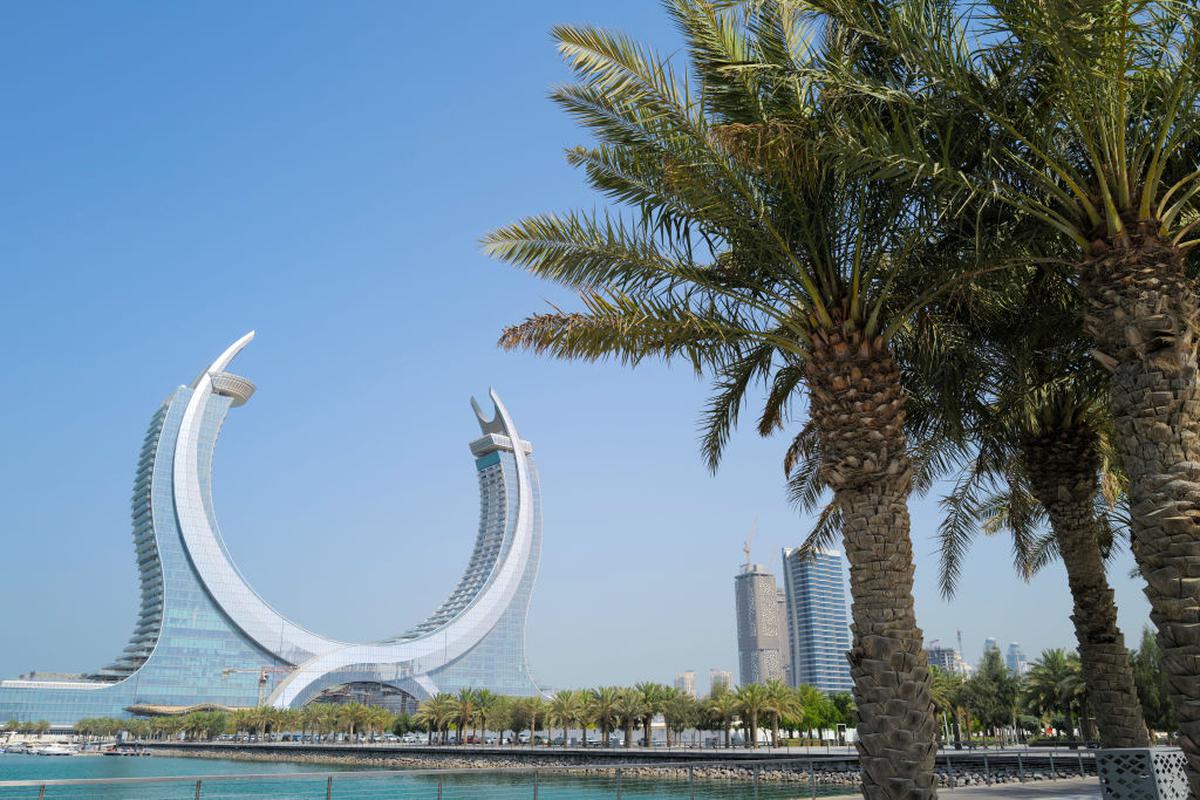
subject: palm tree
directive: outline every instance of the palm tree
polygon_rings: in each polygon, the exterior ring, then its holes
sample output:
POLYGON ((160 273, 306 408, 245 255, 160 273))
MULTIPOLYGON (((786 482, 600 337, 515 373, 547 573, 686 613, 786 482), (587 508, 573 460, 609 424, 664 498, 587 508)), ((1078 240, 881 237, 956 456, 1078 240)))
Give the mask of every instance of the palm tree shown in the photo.
POLYGON ((651 682, 642 682, 635 685, 635 690, 640 694, 643 707, 641 723, 643 728, 643 747, 652 747, 652 725, 654 717, 661 713, 665 702, 669 694, 668 688, 662 684, 651 682))
POLYGON ((734 692, 726 690, 713 693, 706 703, 709 714, 720 724, 724 734, 724 745, 726 749, 731 748, 731 731, 733 723, 739 712, 738 700, 734 692))
POLYGON ((487 689, 480 689, 475 691, 475 702, 477 710, 477 715, 483 740, 487 738, 487 723, 500 699, 500 697, 487 689))
POLYGON ((645 704, 640 692, 634 688, 627 687, 618 689, 615 708, 616 715, 624 730, 624 748, 631 748, 633 744, 633 732, 645 713, 645 704))
POLYGON ((596 147, 573 149, 569 156, 599 191, 630 207, 630 214, 544 214, 498 230, 485 237, 486 252, 581 293, 583 311, 538 314, 502 333, 501 345, 586 361, 614 356, 633 366, 648 358, 679 359, 714 376, 716 392, 706 413, 705 454, 715 469, 751 384, 770 387, 758 430, 766 435, 781 427, 791 403, 803 389, 820 446, 822 475, 834 496, 850 566, 855 638, 850 657, 860 715, 859 742, 867 793, 914 797, 931 797, 935 730, 926 661, 912 603, 913 562, 907 501, 913 485, 904 427, 906 398, 892 340, 921 298, 906 293, 911 285, 926 293, 936 281, 916 256, 916 243, 929 241, 935 210, 913 191, 918 184, 876 180, 828 155, 852 111, 814 79, 823 60, 845 50, 837 36, 805 31, 801 15, 775 2, 761 2, 743 25, 741 12, 719 12, 701 0, 675 0, 669 8, 683 34, 699 91, 677 75, 667 61, 624 37, 588 27, 555 29, 560 50, 580 80, 552 95, 600 141, 596 147))
MULTIPOLYGON (((963 322, 970 332, 965 338, 981 367, 970 371, 979 378, 967 381, 967 397, 953 396, 942 401, 941 415, 961 416, 954 425, 966 427, 978 450, 942 507, 947 511, 941 526, 943 595, 952 597, 961 559, 973 531, 1007 529, 1012 532, 1019 573, 1026 578, 1053 553, 1062 556, 1075 609, 1072 615, 1085 677, 1095 699, 1102 742, 1107 747, 1146 747, 1150 744, 1103 560, 1114 536, 1104 506, 1115 502, 1122 480, 1109 454, 1104 381, 1088 352, 1090 345, 1074 333, 1073 301, 1053 276, 1041 275, 1024 286, 1006 287, 1004 302, 990 315, 979 301, 971 302, 972 314, 963 322), (1052 534, 1038 546, 1032 530, 1043 517, 1048 519, 1052 534), (1012 309, 1023 308, 1024 323, 1019 330, 1010 325, 1012 309)), ((960 394, 944 384, 929 394, 960 394)))
POLYGON ((539 695, 535 695, 531 697, 524 698, 520 701, 524 711, 528 715, 530 735, 530 744, 532 748, 536 743, 536 736, 539 729, 539 722, 545 721, 547 710, 547 705, 543 697, 539 695))
POLYGON ((569 739, 569 727, 579 722, 582 715, 585 701, 577 692, 569 690, 562 690, 555 694, 549 704, 548 713, 548 718, 552 723, 561 726, 563 734, 563 747, 567 746, 569 739))
POLYGON ((618 721, 619 690, 615 687, 601 687, 593 690, 588 704, 590 716, 600 728, 603 746, 607 748, 611 745, 610 735, 618 721))
POLYGON ((777 679, 771 679, 765 685, 767 696, 767 704, 766 709, 771 719, 772 738, 771 743, 773 747, 777 747, 779 743, 781 718, 797 719, 803 716, 803 706, 798 695, 793 689, 777 679))
POLYGON ((421 703, 416 716, 423 724, 428 725, 432 736, 435 731, 440 733, 440 743, 446 744, 449 725, 455 720, 458 710, 458 702, 455 696, 445 693, 438 693, 433 697, 421 703))
POLYGON ((758 748, 758 724, 760 716, 765 713, 769 713, 771 706, 771 699, 768 689, 760 684, 746 684, 738 688, 735 693, 739 715, 747 727, 748 735, 747 747, 758 748))
POLYGON ((457 727, 457 744, 461 745, 466 743, 466 729, 475 723, 478 710, 476 703, 476 692, 472 689, 465 688, 460 690, 456 698, 456 709, 455 716, 457 727))
MULTIPOLYGON (((1139 3, 1078 3, 1071 0, 1000 2, 968 5, 902 0, 882 4, 847 0, 819 0, 815 5, 901 59, 912 76, 892 97, 908 94, 861 132, 849 148, 902 180, 918 176, 1013 210, 1073 246, 1070 276, 1083 303, 1085 327, 1109 376, 1113 443, 1128 476, 1134 554, 1146 583, 1188 761, 1200 764, 1200 666, 1195 658, 1195 609, 1200 603, 1200 581, 1180 577, 1200 575, 1200 537, 1196 537, 1196 516, 1200 511, 1200 364, 1195 340, 1200 298, 1188 259, 1199 239, 1190 237, 1198 220, 1195 161, 1200 139, 1195 110, 1200 99, 1200 23, 1191 5, 1155 0, 1139 3), (968 108, 979 122, 972 127, 997 133, 982 163, 988 171, 967 169, 911 144, 955 135, 944 108, 968 108)), ((882 97, 877 79, 854 78, 866 98, 882 97)), ((1200 771, 1190 769, 1192 794, 1200 793, 1200 771)))
POLYGON ((1083 684, 1080 672, 1080 662, 1061 649, 1044 650, 1040 658, 1031 665, 1024 688, 1026 703, 1032 712, 1043 716, 1061 712, 1067 721, 1068 736, 1072 736, 1075 728, 1075 712, 1079 710, 1083 684))

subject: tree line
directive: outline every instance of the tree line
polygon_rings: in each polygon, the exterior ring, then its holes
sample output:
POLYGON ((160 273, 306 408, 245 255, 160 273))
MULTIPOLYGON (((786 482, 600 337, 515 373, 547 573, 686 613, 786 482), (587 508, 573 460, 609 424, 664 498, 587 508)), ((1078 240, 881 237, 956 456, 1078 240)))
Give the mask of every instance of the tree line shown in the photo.
MULTIPOLYGON (((988 650, 976 671, 969 677, 933 667, 932 685, 935 710, 943 722, 942 743, 958 747, 981 740, 1000 745, 1017 741, 1027 743, 1098 742, 1096 699, 1089 692, 1078 653, 1058 648, 1045 650, 1024 675, 1015 675, 1005 664, 998 650, 988 650)), ((1151 730, 1170 735, 1176 730, 1175 718, 1164 698, 1164 673, 1161 668, 1161 651, 1151 630, 1145 629, 1139 648, 1129 654, 1134 667, 1134 681, 1143 713, 1151 730)))

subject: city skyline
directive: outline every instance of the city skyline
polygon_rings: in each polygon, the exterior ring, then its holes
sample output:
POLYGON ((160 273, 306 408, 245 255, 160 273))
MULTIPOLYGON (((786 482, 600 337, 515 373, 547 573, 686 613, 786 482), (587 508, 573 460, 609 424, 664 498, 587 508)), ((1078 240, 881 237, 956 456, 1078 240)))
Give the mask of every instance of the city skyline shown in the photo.
MULTIPOLYGON (((581 134, 543 95, 565 73, 545 31, 565 19, 561 4, 538 2, 480 10, 463 46, 508 68, 481 81, 464 66, 448 65, 447 83, 461 83, 464 98, 449 105, 418 69, 438 54, 432 42, 393 46, 414 23, 440 29, 454 22, 453 8, 364 7, 350 16, 311 6, 288 7, 289 26, 279 27, 279 7, 221 8, 80 8, 66 17, 31 5, 13 10, 11 45, 0 50, 6 73, 23 76, 11 98, 24 123, 7 133, 23 159, 10 167, 0 222, 7 281, 0 318, 11 372, 27 388, 0 396, 0 534, 14 562, 55 566, 54 584, 39 567, 0 575, 0 641, 20 643, 0 651, 0 676, 45 669, 83 672, 104 663, 139 611, 136 565, 128 563, 128 469, 149 415, 181 363, 200 363, 216 340, 255 324, 262 336, 246 363, 266 390, 233 421, 218 458, 217 500, 238 567, 281 611, 331 636, 357 641, 389 634, 399 592, 407 622, 418 623, 440 603, 476 522, 473 481, 444 443, 459 440, 461 399, 490 381, 503 385, 507 402, 537 424, 540 462, 547 475, 546 524, 563 533, 544 553, 537 596, 581 600, 533 604, 528 647, 539 681, 556 687, 670 679, 682 664, 736 666, 736 637, 727 581, 745 529, 758 516, 764 553, 799 545, 815 520, 790 507, 779 467, 794 428, 762 441, 744 419, 715 478, 698 454, 695 428, 707 391, 686 369, 558 363, 494 348, 499 331, 522 311, 573 298, 480 256, 477 238, 521 209, 597 202, 560 153, 581 134), (437 126, 417 125, 396 97, 446 113, 437 126), (662 603, 612 587, 663 584, 662 603), (212 29, 224 31, 221 59, 209 59, 212 29), (480 117, 490 120, 484 146, 469 134, 480 117), (346 560, 322 557, 332 531, 346 560), (637 648, 637 660, 616 657, 619 644, 637 648), (501 27, 510 34, 503 44, 487 33, 501 27), (427 541, 425 530, 452 531, 427 541)), ((1006 542, 981 537, 963 563, 960 596, 948 603, 937 595, 937 489, 912 503, 918 621, 928 642, 962 630, 973 662, 986 634, 1021 643, 1031 661, 1045 648, 1075 646, 1065 576, 1057 563, 1026 586, 1014 575, 1006 542)), ((673 48, 677 42, 658 6, 625 0, 589 10, 588 19, 673 48)), ((1133 560, 1122 552, 1110 567, 1127 643, 1135 643, 1148 619, 1140 581, 1127 577, 1133 560)))

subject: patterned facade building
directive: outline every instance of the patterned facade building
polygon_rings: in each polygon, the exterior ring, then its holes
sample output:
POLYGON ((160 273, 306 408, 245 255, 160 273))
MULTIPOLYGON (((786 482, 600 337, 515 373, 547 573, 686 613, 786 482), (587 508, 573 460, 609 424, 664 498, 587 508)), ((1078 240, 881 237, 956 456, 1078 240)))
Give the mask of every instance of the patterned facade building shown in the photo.
POLYGON ((784 548, 783 553, 784 589, 787 599, 787 637, 791 650, 791 685, 811 685, 827 692, 851 691, 852 685, 847 654, 850 648, 850 642, 845 587, 845 569, 843 556, 834 550, 814 549, 807 557, 797 548, 784 548))
POLYGON ((760 565, 746 564, 735 579, 735 587, 739 660, 739 681, 742 685, 786 679, 786 652, 787 642, 785 624, 779 601, 779 591, 773 574, 760 565))
POLYGON ((87 717, 126 717, 134 713, 179 713, 191 707, 298 707, 319 698, 358 697, 363 685, 396 698, 400 708, 435 694, 471 687, 524 696, 538 693, 525 660, 525 620, 540 555, 542 533, 538 477, 530 444, 520 438, 501 400, 492 392, 496 412, 490 419, 471 401, 483 435, 470 443, 481 494, 481 524, 467 568, 447 600, 424 622, 393 638, 362 644, 337 641, 310 631, 281 615, 250 587, 233 563, 219 531, 211 493, 211 470, 218 435, 229 411, 246 403, 254 393, 254 384, 226 369, 253 336, 252 332, 233 344, 190 385, 179 386, 153 414, 138 458, 131 508, 141 599, 135 630, 123 652, 111 664, 84 676, 56 676, 38 672, 23 679, 0 681, 0 720, 48 721, 59 730, 87 717))

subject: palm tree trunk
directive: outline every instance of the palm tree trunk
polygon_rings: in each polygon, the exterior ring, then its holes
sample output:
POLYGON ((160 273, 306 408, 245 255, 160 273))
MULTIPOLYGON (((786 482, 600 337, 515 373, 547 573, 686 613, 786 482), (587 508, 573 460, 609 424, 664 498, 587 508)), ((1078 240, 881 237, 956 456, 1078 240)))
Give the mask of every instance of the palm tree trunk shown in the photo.
POLYGON ((869 339, 854 331, 837 331, 815 337, 807 369, 812 416, 820 437, 823 475, 841 512, 843 537, 850 568, 853 641, 849 658, 859 719, 857 747, 862 767, 864 796, 870 800, 892 798, 915 800, 937 797, 933 779, 937 726, 922 633, 916 624, 912 590, 914 569, 907 502, 911 489, 911 468, 904 431, 905 403, 898 366, 881 338, 869 339))
POLYGON ((1200 308, 1195 282, 1186 277, 1182 253, 1152 233, 1139 231, 1126 244, 1085 262, 1080 289, 1089 302, 1086 323, 1112 371, 1110 404, 1115 429, 1114 440, 1129 478, 1128 492, 1132 516, 1132 549, 1147 586, 1145 590, 1163 653, 1169 698, 1179 721, 1180 744, 1189 762, 1188 776, 1193 795, 1200 795, 1200 691, 1200 621, 1196 610, 1200 603, 1200 385, 1195 334, 1200 308))
POLYGON ((1027 439, 1021 446, 1034 495, 1047 511, 1067 573, 1074 606, 1072 617, 1078 642, 1083 675, 1089 696, 1095 699, 1102 746, 1112 748, 1148 747, 1150 743, 1122 632, 1118 626, 1114 594, 1107 581, 1097 533, 1094 502, 1098 489, 1097 474, 1100 464, 1097 435, 1089 427, 1082 425, 1070 429, 1027 439))

